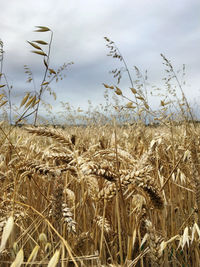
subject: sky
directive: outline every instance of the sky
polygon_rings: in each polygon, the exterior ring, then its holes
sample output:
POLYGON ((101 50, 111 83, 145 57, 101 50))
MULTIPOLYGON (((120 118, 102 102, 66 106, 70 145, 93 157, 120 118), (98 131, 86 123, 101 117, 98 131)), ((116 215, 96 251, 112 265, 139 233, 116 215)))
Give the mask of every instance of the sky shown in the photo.
MULTIPOLYGON (((101 84, 118 85, 116 81, 109 72, 113 69, 122 67, 122 62, 107 56, 109 51, 106 47, 105 36, 114 41, 126 61, 133 80, 137 79, 133 67, 138 67, 142 73, 148 70, 149 84, 146 89, 151 91, 151 84, 163 88, 163 82, 162 78, 166 76, 164 70, 163 61, 160 55, 162 53, 169 59, 176 70, 180 69, 182 65, 186 64, 186 85, 184 91, 189 101, 199 104, 198 99, 200 92, 199 76, 200 64, 200 55, 199 51, 200 45, 200 0, 161 0, 61 0, 57 1, 51 0, 33 0, 13 0, 5 1, 1 0, 0 38, 4 44, 4 51, 3 71, 6 75, 9 84, 13 86, 12 93, 12 102, 17 104, 27 91, 33 90, 33 84, 26 83, 27 77, 24 72, 24 64, 28 65, 32 71, 37 91, 44 74, 43 57, 30 52, 32 48, 26 41, 39 40, 49 41, 49 32, 42 33, 34 32, 36 26, 46 26, 53 31, 53 38, 50 61, 50 67, 56 70, 65 63, 74 62, 64 73, 66 77, 57 83, 52 83, 51 87, 57 94, 56 102, 47 93, 43 96, 47 102, 51 103, 55 113, 61 110, 60 101, 68 102, 76 108, 87 109, 89 99, 94 106, 105 102, 104 95, 105 87, 101 84)), ((130 82, 125 72, 119 85, 125 94, 130 95, 130 82)), ((150 104, 155 105, 156 99, 150 98, 150 104)))

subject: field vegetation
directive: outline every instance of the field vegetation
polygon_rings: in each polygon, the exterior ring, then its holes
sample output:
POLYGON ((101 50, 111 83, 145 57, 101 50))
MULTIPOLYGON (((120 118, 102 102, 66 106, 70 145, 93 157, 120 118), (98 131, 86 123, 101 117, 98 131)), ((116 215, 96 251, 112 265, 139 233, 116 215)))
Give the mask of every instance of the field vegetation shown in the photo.
MULTIPOLYGON (((117 80, 115 86, 105 83, 101 86, 114 93, 114 104, 109 103, 108 90, 105 94, 106 104, 99 109, 90 109, 85 114, 71 109, 69 104, 63 102, 63 108, 68 110, 65 127, 56 129, 51 125, 44 126, 41 122, 39 114, 40 103, 48 107, 43 101, 43 95, 47 92, 55 95, 49 86, 54 80, 62 78, 62 73, 69 64, 65 64, 57 70, 51 69, 49 60, 53 33, 49 28, 40 26, 36 31, 50 33, 50 43, 40 40, 29 42, 35 53, 43 59, 45 70, 39 89, 25 94, 18 108, 13 107, 10 93, 11 89, 1 66, 1 107, 7 119, 0 122, 0 241, 0 266, 145 266, 200 266, 199 242, 200 238, 200 164, 199 160, 200 146, 200 129, 193 112, 183 90, 183 85, 169 60, 163 54, 162 56, 166 71, 165 83, 166 91, 159 90, 160 106, 155 112, 149 102, 147 74, 142 75, 139 69, 135 67, 137 80, 133 81, 125 60, 114 42, 105 37, 109 51, 109 55, 119 60, 122 66, 111 72, 117 80), (127 74, 130 81, 130 91, 133 97, 126 96, 120 86, 120 79, 127 74), (46 53, 41 47, 48 47, 46 53)), ((32 72, 27 66, 25 70, 32 83, 32 72)), ((3 43, 1 43, 1 62, 3 62, 3 43)), ((185 75, 184 65, 181 76, 185 75)))

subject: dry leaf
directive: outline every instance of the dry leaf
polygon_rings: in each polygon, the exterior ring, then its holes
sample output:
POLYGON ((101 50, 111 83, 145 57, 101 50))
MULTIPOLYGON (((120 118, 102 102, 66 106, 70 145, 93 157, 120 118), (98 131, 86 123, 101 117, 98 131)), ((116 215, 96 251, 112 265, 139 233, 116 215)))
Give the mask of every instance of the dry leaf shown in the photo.
POLYGON ((187 242, 188 246, 189 246, 189 239, 188 228, 187 226, 184 230, 182 242, 182 250, 187 242))
POLYGON ((14 220, 13 216, 10 216, 7 221, 5 226, 4 227, 2 235, 1 243, 0 248, 0 253, 4 250, 6 243, 13 229, 14 224, 14 220))
POLYGON ((27 261, 27 265, 28 267, 28 263, 34 262, 37 256, 40 246, 36 245, 32 251, 27 261))
POLYGON ((22 265, 24 258, 24 254, 23 249, 20 249, 20 250, 17 255, 14 261, 11 266, 12 267, 20 267, 22 265))
POLYGON ((57 264, 59 260, 60 255, 60 251, 58 250, 57 250, 52 257, 49 262, 47 267, 55 267, 57 264))

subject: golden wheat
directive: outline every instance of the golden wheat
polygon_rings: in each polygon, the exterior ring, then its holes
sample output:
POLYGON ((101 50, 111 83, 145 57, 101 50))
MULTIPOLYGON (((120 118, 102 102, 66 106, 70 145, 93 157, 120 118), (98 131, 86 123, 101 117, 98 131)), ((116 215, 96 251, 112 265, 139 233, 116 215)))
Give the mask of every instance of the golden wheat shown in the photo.
POLYGON ((198 160, 199 154, 199 144, 193 144, 188 147, 189 141, 188 133, 183 128, 174 128, 173 143, 169 132, 147 128, 139 138, 139 128, 134 134, 131 128, 118 128, 117 161, 112 139, 112 129, 103 127, 104 136, 101 140, 100 131, 96 132, 95 128, 77 128, 72 139, 74 129, 67 129, 67 133, 46 128, 17 129, 12 137, 12 147, 8 142, 2 145, 0 171, 1 196, 0 211, 1 216, 0 225, 0 232, 2 232, 12 212, 16 229, 6 243, 7 249, 11 249, 13 255, 12 260, 6 252, 1 254, 0 259, 3 264, 7 261, 13 262, 17 255, 22 256, 21 248, 23 243, 23 252, 29 261, 36 256, 35 261, 41 264, 46 263, 53 257, 57 248, 63 249, 63 257, 59 260, 65 264, 73 260, 84 263, 90 266, 118 264, 122 261, 131 264, 138 262, 144 266, 170 266, 171 262, 175 264, 189 262, 195 266, 195 257, 198 261, 197 245, 200 237, 198 233, 198 221, 194 216, 199 208, 198 160), (41 233, 45 234, 46 240, 43 246, 39 238, 41 233), (65 250, 63 246, 73 253, 71 257, 65 250), (17 138, 17 131, 22 134, 24 138, 17 138), (171 259, 169 252, 176 248, 171 259), (126 145, 123 139, 124 131, 126 132, 126 145), (190 247, 185 248, 190 239, 190 247), (179 253, 181 247, 184 257, 179 253), (192 250, 196 251, 193 257, 192 250), (99 144, 99 140, 104 143, 99 144))

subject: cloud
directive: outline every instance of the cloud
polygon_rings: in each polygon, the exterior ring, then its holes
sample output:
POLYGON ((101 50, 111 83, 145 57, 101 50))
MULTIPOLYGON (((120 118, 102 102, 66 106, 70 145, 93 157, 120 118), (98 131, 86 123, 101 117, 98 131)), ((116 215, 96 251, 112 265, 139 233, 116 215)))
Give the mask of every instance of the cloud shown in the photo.
MULTIPOLYGON (((187 66, 187 77, 189 86, 185 88, 186 95, 193 99, 199 92, 199 80, 198 76, 200 63, 199 47, 200 43, 199 14, 200 2, 193 0, 189 1, 183 0, 172 2, 167 0, 141 1, 107 0, 85 0, 67 1, 61 0, 56 2, 52 0, 46 1, 20 1, 10 0, 1 4, 1 38, 4 42, 5 55, 4 70, 8 76, 10 82, 15 85, 16 95, 27 90, 28 86, 25 82, 26 78, 23 68, 24 64, 28 65, 33 72, 37 86, 41 80, 44 70, 41 56, 30 53, 31 47, 26 41, 40 39, 49 40, 49 33, 39 33, 33 32, 35 25, 42 25, 50 27, 54 33, 51 55, 51 66, 56 69, 65 62, 74 61, 74 65, 69 68, 66 73, 66 79, 56 84, 52 84, 53 89, 57 92, 58 100, 54 107, 59 110, 59 101, 64 100, 69 101, 73 105, 87 107, 87 99, 92 99, 96 104, 104 100, 102 82, 115 83, 108 71, 120 66, 120 62, 106 56, 108 52, 103 37, 107 36, 115 42, 126 60, 134 79, 136 78, 133 69, 136 64, 142 71, 149 70, 150 82, 163 86, 162 78, 164 74, 160 52, 171 60, 177 70, 184 62, 187 66)), ((128 78, 125 73, 120 86, 128 89, 130 85, 128 78)), ((46 95, 44 96, 53 103, 46 95)))

